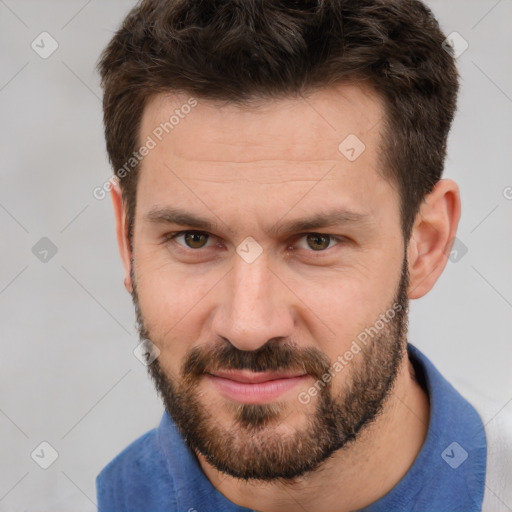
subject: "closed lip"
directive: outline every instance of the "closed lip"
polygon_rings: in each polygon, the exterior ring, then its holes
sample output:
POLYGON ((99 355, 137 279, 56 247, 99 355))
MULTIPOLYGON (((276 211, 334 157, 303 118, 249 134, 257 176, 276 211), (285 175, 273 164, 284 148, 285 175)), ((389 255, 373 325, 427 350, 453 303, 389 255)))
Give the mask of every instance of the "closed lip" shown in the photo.
POLYGON ((301 377, 307 375, 305 372, 290 373, 282 372, 255 372, 248 370, 226 370, 224 371, 208 372, 212 376, 230 380, 237 382, 249 384, 255 384, 277 380, 301 377))

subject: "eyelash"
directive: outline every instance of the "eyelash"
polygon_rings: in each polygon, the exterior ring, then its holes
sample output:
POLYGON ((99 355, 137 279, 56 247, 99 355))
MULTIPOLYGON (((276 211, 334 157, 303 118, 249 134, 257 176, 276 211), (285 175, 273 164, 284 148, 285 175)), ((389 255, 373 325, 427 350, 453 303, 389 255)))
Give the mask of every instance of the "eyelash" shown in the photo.
MULTIPOLYGON (((209 237, 208 241, 215 236, 203 231, 191 230, 181 230, 183 231, 174 232, 164 235, 164 242, 175 241, 175 239, 182 235, 190 233, 205 235, 209 237)), ((325 233, 311 232, 300 234, 294 237, 299 240, 309 235, 315 235, 328 237, 330 241, 334 240, 336 243, 333 247, 347 242, 349 240, 345 237, 340 237, 325 233)), ((326 249, 320 250, 318 251, 303 249, 311 253, 317 257, 325 253, 332 248, 331 246, 326 249)), ((194 249, 175 242, 184 251, 200 252, 204 248, 194 249)))

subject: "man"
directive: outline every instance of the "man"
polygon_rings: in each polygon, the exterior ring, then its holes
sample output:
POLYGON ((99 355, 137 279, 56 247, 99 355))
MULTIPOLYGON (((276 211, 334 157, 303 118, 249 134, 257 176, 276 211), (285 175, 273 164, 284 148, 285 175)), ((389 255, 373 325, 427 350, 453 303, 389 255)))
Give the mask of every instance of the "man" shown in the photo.
POLYGON ((99 66, 102 78, 107 149, 116 174, 111 184, 119 247, 125 270, 125 286, 134 299, 141 339, 146 342, 149 370, 166 409, 160 425, 131 444, 103 470, 96 481, 100 511, 316 511, 481 511, 486 466, 486 438, 479 414, 407 340, 408 300, 424 296, 433 287, 446 265, 460 216, 459 187, 451 180, 441 179, 448 133, 455 109, 458 79, 453 57, 442 44, 445 39, 430 11, 418 1, 238 1, 146 0, 132 10, 104 52, 99 66))

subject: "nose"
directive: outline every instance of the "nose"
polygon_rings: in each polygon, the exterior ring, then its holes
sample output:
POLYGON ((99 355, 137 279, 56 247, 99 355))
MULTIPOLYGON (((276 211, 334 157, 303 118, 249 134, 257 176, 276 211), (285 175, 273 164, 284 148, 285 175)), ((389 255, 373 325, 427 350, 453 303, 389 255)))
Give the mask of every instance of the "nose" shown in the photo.
POLYGON ((276 270, 269 268, 268 260, 263 252, 253 263, 248 263, 236 255, 233 268, 223 281, 223 285, 220 301, 215 310, 212 326, 214 336, 225 339, 240 350, 256 350, 273 338, 287 338, 291 337, 294 324, 294 315, 293 294, 278 277, 276 270))

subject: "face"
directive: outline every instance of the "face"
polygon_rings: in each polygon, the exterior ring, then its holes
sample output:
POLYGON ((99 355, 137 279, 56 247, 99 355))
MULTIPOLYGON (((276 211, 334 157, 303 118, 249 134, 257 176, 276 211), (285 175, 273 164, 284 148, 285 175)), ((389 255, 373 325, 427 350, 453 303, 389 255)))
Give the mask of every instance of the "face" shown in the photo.
POLYGON ((140 334, 158 347, 161 356, 148 367, 166 407, 191 448, 219 470, 237 478, 270 480, 294 478, 318 467, 333 451, 349 446, 380 413, 404 358, 406 333, 408 272, 401 230, 398 194, 394 186, 382 177, 379 164, 382 105, 374 94, 350 84, 317 92, 307 98, 269 101, 249 108, 198 100, 193 109, 182 108, 191 101, 185 96, 156 96, 146 107, 141 126, 141 142, 149 136, 157 141, 142 162, 137 192, 131 273, 140 334), (179 121, 159 140, 154 131, 180 111, 179 121))

